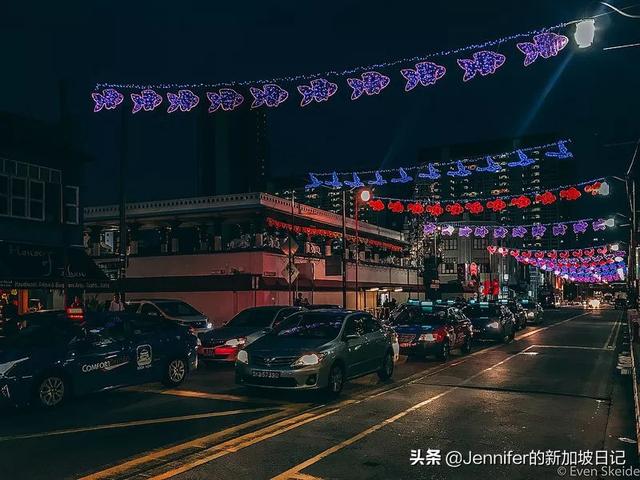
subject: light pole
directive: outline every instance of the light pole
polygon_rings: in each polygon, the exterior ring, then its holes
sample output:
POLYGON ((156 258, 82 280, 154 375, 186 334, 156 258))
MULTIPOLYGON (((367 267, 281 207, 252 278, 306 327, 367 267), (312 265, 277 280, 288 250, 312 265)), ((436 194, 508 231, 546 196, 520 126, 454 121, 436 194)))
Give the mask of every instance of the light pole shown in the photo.
POLYGON ((365 203, 371 199, 371 191, 364 189, 355 195, 354 203, 355 237, 356 250, 355 267, 355 305, 356 311, 359 307, 359 279, 358 275, 359 269, 359 226, 358 222, 359 208, 359 200, 365 203))
POLYGON ((346 190, 343 190, 342 193, 342 306, 345 310, 347 308, 346 304, 347 296, 347 268, 346 261, 347 257, 346 250, 347 246, 346 231, 346 190))

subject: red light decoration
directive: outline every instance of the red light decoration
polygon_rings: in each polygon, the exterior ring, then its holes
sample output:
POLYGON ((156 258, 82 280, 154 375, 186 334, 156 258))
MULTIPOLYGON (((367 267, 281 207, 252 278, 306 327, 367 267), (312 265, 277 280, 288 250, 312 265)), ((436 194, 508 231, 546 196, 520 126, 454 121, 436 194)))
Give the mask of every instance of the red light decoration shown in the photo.
POLYGON ((547 257, 552 259, 556 259, 557 257, 557 252, 554 250, 550 250, 552 251, 547 252, 547 257))
POLYGON ((487 208, 495 212, 499 212, 507 208, 507 205, 502 199, 498 198, 498 199, 486 202, 486 206, 487 208))
POLYGON ((404 211, 404 207, 402 203, 399 201, 391 201, 393 202, 389 202, 387 208, 394 213, 401 213, 404 211))
POLYGON ((407 206, 407 210, 416 215, 424 213, 425 209, 424 205, 420 203, 409 203, 407 206))
POLYGON ((498 247, 494 246, 488 246, 487 249, 490 254, 495 254, 497 250, 498 247))
POLYGON ((511 199, 510 205, 515 206, 521 209, 525 208, 531 205, 531 199, 526 196, 523 195, 518 197, 511 199))
POLYGON ((534 253, 534 257, 540 259, 544 258, 545 254, 545 253, 541 251, 537 251, 534 253))
POLYGON ((456 202, 457 203, 453 203, 446 206, 446 211, 452 215, 456 216, 461 214, 464 213, 464 208, 460 203, 456 202))
POLYGON ((601 187, 601 182, 594 182, 594 183, 586 185, 584 188, 585 193, 590 193, 593 195, 598 195, 601 187))
POLYGON ((481 213, 484 209, 483 205, 478 201, 474 201, 476 202, 469 202, 465 204, 465 209, 469 211, 469 212, 473 214, 477 214, 481 213))
POLYGON ((578 189, 574 187, 570 187, 570 188, 563 190, 561 190, 559 194, 560 198, 565 200, 572 201, 577 200, 581 195, 581 193, 578 189))
POLYGON ((385 209, 385 205, 383 201, 381 200, 372 200, 368 202, 369 207, 373 210, 376 211, 381 211, 385 209))
POLYGON ((440 203, 435 203, 437 204, 429 205, 426 207, 426 211, 430 214, 435 217, 441 216, 444 212, 444 210, 440 203))
POLYGON ((592 257, 595 253, 595 249, 591 248, 587 249, 584 249, 583 252, 584 256, 589 258, 592 257))
POLYGON ((541 203, 544 205, 548 205, 554 203, 557 199, 556 195, 549 191, 546 192, 542 194, 536 195, 535 199, 536 203, 541 203))
POLYGON ((581 249, 579 249, 572 252, 573 257, 579 258, 583 256, 583 253, 581 249))

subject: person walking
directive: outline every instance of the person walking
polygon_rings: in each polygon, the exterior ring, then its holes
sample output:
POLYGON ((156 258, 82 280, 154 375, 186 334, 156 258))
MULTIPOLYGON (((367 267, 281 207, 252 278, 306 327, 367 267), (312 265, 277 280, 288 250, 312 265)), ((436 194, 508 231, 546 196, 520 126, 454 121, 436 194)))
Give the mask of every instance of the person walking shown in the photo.
POLYGON ((125 310, 124 305, 121 301, 119 293, 115 293, 113 296, 113 300, 111 302, 109 306, 109 311, 112 312, 118 312, 123 311, 125 310))

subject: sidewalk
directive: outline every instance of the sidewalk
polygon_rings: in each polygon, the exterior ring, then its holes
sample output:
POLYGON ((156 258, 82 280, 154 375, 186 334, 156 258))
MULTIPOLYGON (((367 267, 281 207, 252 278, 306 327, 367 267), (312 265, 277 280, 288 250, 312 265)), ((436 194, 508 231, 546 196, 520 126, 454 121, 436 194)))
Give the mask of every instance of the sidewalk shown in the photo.
MULTIPOLYGON (((640 316, 637 310, 627 310, 627 322, 630 345, 630 350, 632 369, 631 373, 633 396, 636 438, 636 439, 640 439, 640 417, 639 384, 640 363, 640 341, 634 341, 633 334, 634 331, 633 326, 634 322, 640 322, 640 316)), ((640 443, 636 443, 638 455, 640 458, 640 443)))

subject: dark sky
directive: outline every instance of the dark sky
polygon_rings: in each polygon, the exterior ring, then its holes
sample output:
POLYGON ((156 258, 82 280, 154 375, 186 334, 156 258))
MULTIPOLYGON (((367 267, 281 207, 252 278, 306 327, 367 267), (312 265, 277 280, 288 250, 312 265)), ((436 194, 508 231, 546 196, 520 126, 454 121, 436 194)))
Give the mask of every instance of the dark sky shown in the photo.
MULTIPOLYGON (((184 82, 264 79, 288 74, 321 72, 449 49, 603 12, 599 3, 569 0, 396 2, 344 0, 340 2, 211 2, 184 0, 180 2, 115 1, 109 2, 23 2, 6 2, 0 9, 0 32, 2 63, 0 109, 57 122, 60 111, 59 86, 62 80, 67 87, 75 144, 93 158, 87 174, 93 186, 85 191, 85 204, 115 202, 120 115, 111 111, 93 115, 90 94, 96 82, 184 82)), ((570 182, 605 174, 623 174, 634 145, 605 146, 635 141, 640 135, 639 110, 640 47, 604 52, 602 47, 640 41, 640 22, 614 14, 597 19, 596 42, 591 49, 577 50, 573 41, 558 57, 522 67, 522 56, 511 43, 502 47, 508 62, 495 75, 463 83, 454 56, 443 60, 449 69, 446 77, 434 86, 404 93, 398 67, 388 72, 393 82, 381 95, 350 102, 348 86, 341 80, 338 93, 328 102, 299 109, 295 86, 288 86, 292 96, 284 105, 268 113, 273 174, 413 164, 421 147, 496 139, 528 134, 551 133, 573 138, 581 169, 570 182)), ((156 113, 131 116, 132 134, 129 199, 144 199, 189 193, 194 187, 194 163, 187 147, 193 143, 194 113, 166 115, 166 101, 156 113)), ((634 2, 614 2, 622 8, 634 2)))

